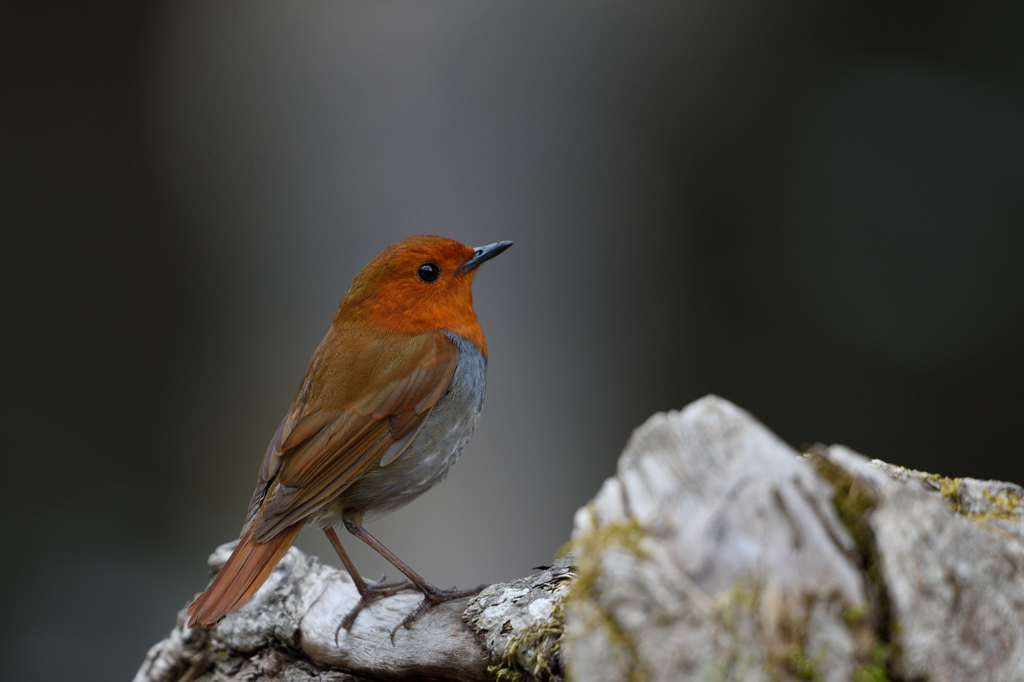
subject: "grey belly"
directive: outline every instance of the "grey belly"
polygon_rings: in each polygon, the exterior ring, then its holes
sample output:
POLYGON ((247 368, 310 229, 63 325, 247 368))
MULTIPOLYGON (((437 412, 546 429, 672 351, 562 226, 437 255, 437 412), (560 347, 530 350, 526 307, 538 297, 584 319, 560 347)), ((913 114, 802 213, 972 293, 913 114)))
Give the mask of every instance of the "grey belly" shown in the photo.
POLYGON ((419 433, 400 457, 385 467, 375 467, 361 477, 341 494, 330 506, 334 513, 321 520, 321 524, 335 523, 339 512, 354 516, 362 515, 364 522, 379 518, 405 505, 443 480, 469 440, 480 418, 485 390, 486 359, 475 346, 456 334, 444 332, 459 348, 459 358, 452 380, 446 393, 435 405, 419 433))

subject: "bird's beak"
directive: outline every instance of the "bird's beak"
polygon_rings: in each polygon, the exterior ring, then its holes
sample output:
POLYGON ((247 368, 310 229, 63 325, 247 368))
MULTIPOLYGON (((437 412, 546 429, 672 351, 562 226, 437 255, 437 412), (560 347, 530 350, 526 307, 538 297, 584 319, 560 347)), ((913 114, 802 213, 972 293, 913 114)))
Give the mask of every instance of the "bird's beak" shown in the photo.
POLYGON ((472 270, 484 262, 498 255, 507 249, 514 243, 510 241, 500 241, 485 246, 475 247, 473 257, 471 258, 456 269, 456 273, 466 271, 472 270))

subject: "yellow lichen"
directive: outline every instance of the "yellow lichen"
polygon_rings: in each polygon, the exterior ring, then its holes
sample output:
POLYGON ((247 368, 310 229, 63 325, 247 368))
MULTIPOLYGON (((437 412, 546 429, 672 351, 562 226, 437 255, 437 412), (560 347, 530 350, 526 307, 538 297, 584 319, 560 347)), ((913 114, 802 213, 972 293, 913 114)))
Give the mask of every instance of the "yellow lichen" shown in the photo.
POLYGON ((557 599, 548 618, 541 622, 532 623, 513 636, 508 642, 500 664, 488 667, 488 671, 496 675, 496 680, 506 679, 512 682, 519 682, 522 678, 522 672, 527 671, 534 679, 559 682, 563 680, 557 660, 549 660, 548 656, 558 654, 564 634, 564 599, 557 599), (525 661, 518 660, 520 653, 524 654, 525 661))
MULTIPOLYGON (((878 499, 870 483, 848 473, 813 448, 805 453, 820 476, 834 486, 833 504, 842 522, 850 533, 860 553, 867 559, 873 551, 873 541, 866 515, 878 505, 878 499)), ((867 561, 869 568, 873 562, 867 561)))
POLYGON ((819 669, 822 661, 825 655, 825 651, 821 650, 814 658, 809 658, 802 652, 794 653, 789 660, 789 668, 798 679, 810 682, 823 682, 823 678, 819 669))
POLYGON ((864 664, 856 671, 851 679, 851 682, 890 682, 887 665, 889 656, 889 648, 880 642, 876 641, 873 650, 872 661, 864 664))
POLYGON ((735 634, 735 627, 739 618, 746 614, 753 614, 756 609, 760 595, 756 585, 749 585, 742 583, 737 583, 730 589, 715 596, 714 601, 715 612, 719 621, 729 634, 735 634))
POLYGON ((1018 519, 1020 516, 1020 509, 1022 501, 1020 496, 1012 495, 1007 492, 996 494, 986 489, 982 491, 982 494, 996 509, 987 513, 988 517, 1007 519, 1018 519))
MULTIPOLYGON (((646 533, 637 519, 631 518, 623 522, 616 522, 602 526, 598 524, 596 511, 591 504, 587 508, 591 518, 592 530, 582 533, 572 541, 572 550, 577 558, 577 576, 565 601, 587 600, 600 615, 603 630, 610 643, 628 654, 632 661, 638 660, 635 644, 615 619, 613 614, 601 608, 595 592, 595 584, 600 574, 602 555, 610 549, 621 549, 641 558, 648 555, 641 545, 646 533)), ((642 682, 642 675, 635 665, 630 665, 629 682, 642 682)))
POLYGON ((587 596, 593 588, 593 582, 599 574, 601 555, 610 548, 620 548, 642 558, 647 554, 640 545, 646 534, 636 519, 632 518, 624 522, 618 522, 599 527, 596 521, 596 512, 588 506, 589 511, 593 519, 594 530, 583 533, 572 541, 572 548, 577 558, 577 578, 574 582, 570 598, 587 596))
POLYGON ((869 606, 868 602, 862 602, 854 606, 845 609, 842 614, 842 618, 847 625, 855 625, 862 622, 867 616, 869 612, 869 606))
POLYGON ((1010 492, 996 493, 986 489, 981 491, 982 496, 990 503, 991 508, 983 510, 969 508, 964 504, 962 492, 963 478, 953 478, 922 472, 912 472, 915 476, 935 487, 953 511, 968 518, 980 526, 997 533, 1006 534, 1004 530, 989 523, 994 520, 1019 520, 1021 516, 1021 497, 1010 492))
MULTIPOLYGON (((898 636, 898 625, 887 617, 887 596, 884 584, 880 560, 869 516, 878 504, 878 497, 870 483, 850 474, 829 459, 819 445, 806 450, 805 454, 820 475, 834 486, 833 504, 842 522, 853 537, 864 576, 868 600, 843 610, 842 618, 858 643, 859 658, 864 661, 852 679, 856 682, 888 682, 889 649, 884 642, 893 642, 898 636)), ((959 488, 959 482, 954 483, 954 479, 945 479, 947 493, 955 494, 959 488)))
POLYGON ((946 501, 950 508, 959 513, 964 513, 962 501, 960 495, 960 491, 962 484, 962 478, 953 478, 922 472, 914 472, 919 474, 919 478, 932 483, 938 490, 941 495, 946 501))

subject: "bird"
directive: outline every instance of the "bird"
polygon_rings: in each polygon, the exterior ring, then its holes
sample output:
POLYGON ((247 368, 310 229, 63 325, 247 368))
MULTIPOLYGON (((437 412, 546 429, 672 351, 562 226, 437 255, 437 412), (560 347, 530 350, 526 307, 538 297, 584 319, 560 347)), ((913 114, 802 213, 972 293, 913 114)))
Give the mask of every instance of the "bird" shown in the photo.
POLYGON ((484 398, 488 346, 473 307, 471 285, 480 265, 508 249, 513 242, 501 241, 474 248, 443 237, 419 234, 386 247, 356 275, 338 307, 326 335, 313 354, 294 399, 270 441, 259 468, 256 485, 236 547, 211 584, 188 606, 189 627, 212 626, 247 602, 263 584, 306 524, 322 528, 354 582, 361 598, 338 626, 349 630, 360 611, 377 598, 413 588, 424 594, 419 606, 394 628, 407 627, 434 605, 478 593, 484 586, 464 590, 435 588, 364 529, 364 524, 401 508, 443 480, 469 440, 479 420, 484 398), (409 579, 398 583, 364 581, 334 531, 339 523, 383 556, 409 579))

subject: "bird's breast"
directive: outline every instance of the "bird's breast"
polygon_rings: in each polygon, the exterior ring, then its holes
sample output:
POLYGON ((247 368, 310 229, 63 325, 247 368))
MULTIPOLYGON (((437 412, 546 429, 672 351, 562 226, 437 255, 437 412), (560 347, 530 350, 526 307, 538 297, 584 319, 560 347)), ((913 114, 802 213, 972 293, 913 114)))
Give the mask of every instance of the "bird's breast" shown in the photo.
POLYGON ((335 504, 330 505, 335 512, 361 513, 366 521, 379 518, 405 505, 443 480, 469 440, 479 420, 484 398, 486 378, 486 359, 476 346, 457 334, 445 331, 446 336, 459 348, 459 357, 454 374, 445 394, 434 406, 419 433, 400 457, 384 467, 375 467, 362 476, 341 494, 335 504))

